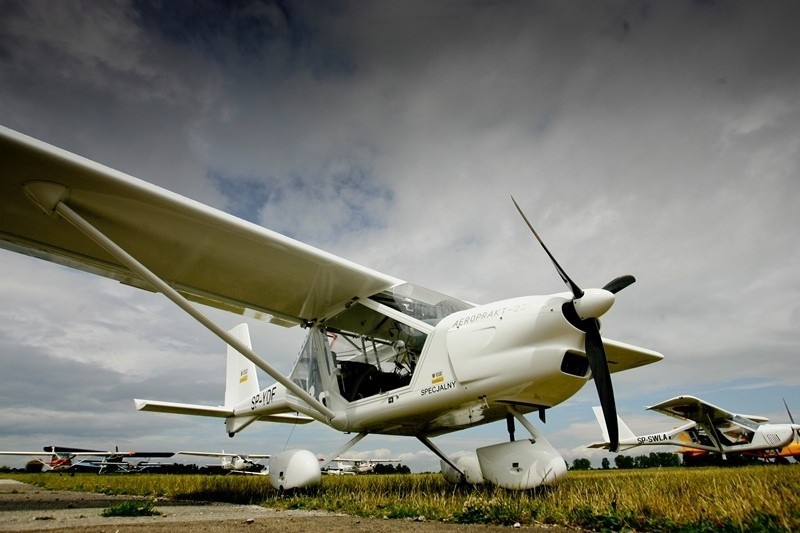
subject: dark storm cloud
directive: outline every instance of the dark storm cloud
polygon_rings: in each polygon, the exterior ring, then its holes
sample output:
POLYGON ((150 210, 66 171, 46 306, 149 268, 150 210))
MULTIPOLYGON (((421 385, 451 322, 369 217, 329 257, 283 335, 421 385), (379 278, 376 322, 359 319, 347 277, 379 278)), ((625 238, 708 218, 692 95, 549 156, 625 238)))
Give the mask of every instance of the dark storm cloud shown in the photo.
POLYGON ((324 34, 316 24, 337 11, 336 5, 328 2, 297 2, 248 0, 185 2, 161 2, 142 0, 133 2, 133 8, 143 29, 156 34, 167 42, 189 48, 203 56, 210 57, 222 68, 243 67, 254 70, 254 78, 268 81, 290 76, 297 70, 309 69, 317 76, 351 74, 353 67, 343 50, 337 50, 333 43, 324 41, 324 34))

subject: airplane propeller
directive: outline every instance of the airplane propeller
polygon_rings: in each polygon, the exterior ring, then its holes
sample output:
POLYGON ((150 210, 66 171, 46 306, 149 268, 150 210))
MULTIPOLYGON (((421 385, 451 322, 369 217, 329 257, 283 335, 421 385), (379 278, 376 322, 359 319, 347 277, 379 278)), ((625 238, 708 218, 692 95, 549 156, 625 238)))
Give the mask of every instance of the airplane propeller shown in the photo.
POLYGON ((548 249, 512 195, 512 201, 529 228, 548 256, 560 276, 570 289, 574 298, 565 308, 565 316, 577 327, 585 332, 585 350, 600 401, 609 435, 609 450, 614 452, 618 451, 619 433, 615 401, 608 363, 599 329, 599 318, 613 305, 616 293, 636 281, 632 275, 623 275, 609 282, 601 289, 581 289, 568 275, 548 249))
POLYGON ((785 398, 783 398, 783 402, 787 411, 789 418, 792 424, 795 424, 795 422, 791 412, 790 411, 786 402, 785 398))

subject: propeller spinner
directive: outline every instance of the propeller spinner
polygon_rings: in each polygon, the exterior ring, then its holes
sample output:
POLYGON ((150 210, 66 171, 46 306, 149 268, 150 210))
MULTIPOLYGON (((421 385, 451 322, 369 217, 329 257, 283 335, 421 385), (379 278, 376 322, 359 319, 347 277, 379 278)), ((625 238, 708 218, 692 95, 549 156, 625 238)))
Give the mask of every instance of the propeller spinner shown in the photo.
POLYGON ((623 275, 606 284, 602 289, 590 289, 582 290, 568 275, 548 249, 512 195, 512 201, 529 228, 548 256, 562 279, 566 283, 573 295, 573 300, 567 305, 572 309, 565 309, 566 313, 573 316, 575 325, 585 332, 585 350, 600 401, 609 435, 609 449, 614 452, 618 451, 619 435, 615 402, 609 367, 599 329, 599 317, 609 310, 615 299, 615 294, 636 281, 633 276, 623 275))

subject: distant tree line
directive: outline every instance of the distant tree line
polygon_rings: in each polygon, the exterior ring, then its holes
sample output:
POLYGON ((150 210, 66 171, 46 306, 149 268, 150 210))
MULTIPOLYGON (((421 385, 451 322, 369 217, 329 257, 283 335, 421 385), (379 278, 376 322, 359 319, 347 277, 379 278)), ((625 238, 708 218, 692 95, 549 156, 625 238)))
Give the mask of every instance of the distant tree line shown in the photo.
POLYGON ((665 467, 681 466, 681 461, 679 455, 674 453, 664 452, 652 452, 648 455, 641 455, 634 457, 623 455, 618 455, 614 458, 615 466, 619 469, 646 468, 665 467))
POLYGON ((408 466, 400 464, 395 465, 383 463, 379 463, 375 465, 373 472, 376 474, 409 474, 412 472, 408 466))
MULTIPOLYGON (((634 457, 623 455, 618 455, 614 458, 615 468, 620 469, 650 468, 661 467, 672 467, 681 465, 681 460, 678 454, 663 452, 657 453, 653 452, 648 455, 641 455, 634 457)), ((591 470, 591 461, 585 458, 578 458, 573 460, 570 470, 591 470)), ((610 469, 610 464, 608 458, 602 458, 601 469, 610 469)))

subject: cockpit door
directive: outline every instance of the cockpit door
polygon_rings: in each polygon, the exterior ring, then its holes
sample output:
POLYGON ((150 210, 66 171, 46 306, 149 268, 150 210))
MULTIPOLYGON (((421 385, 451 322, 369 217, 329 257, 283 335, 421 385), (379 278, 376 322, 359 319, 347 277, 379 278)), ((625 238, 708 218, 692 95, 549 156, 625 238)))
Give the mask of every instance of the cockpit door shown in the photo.
POLYGON ((331 409, 336 409, 336 400, 339 396, 337 387, 334 363, 327 337, 322 327, 311 327, 290 375, 290 379, 309 394, 331 409))

